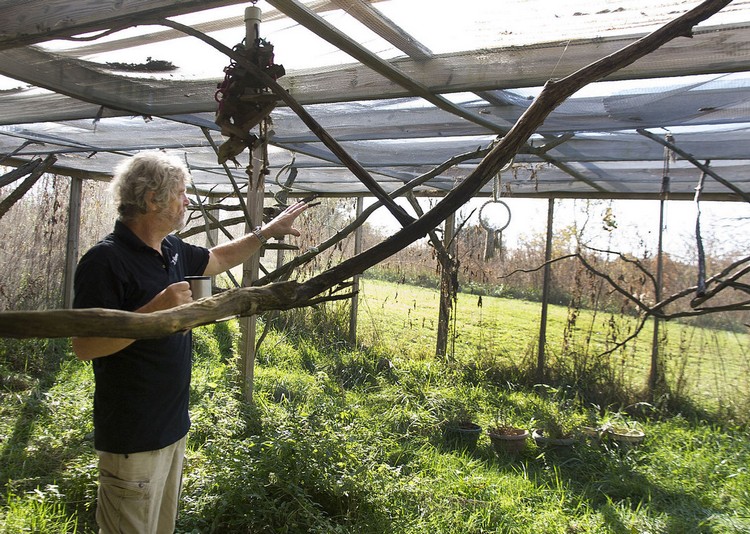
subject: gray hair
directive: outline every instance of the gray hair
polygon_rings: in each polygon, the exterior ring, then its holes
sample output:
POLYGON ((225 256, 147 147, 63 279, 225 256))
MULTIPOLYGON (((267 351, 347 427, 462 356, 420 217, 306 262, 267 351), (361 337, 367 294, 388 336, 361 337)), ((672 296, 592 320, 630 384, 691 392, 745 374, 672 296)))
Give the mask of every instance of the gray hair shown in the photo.
POLYGON ((124 221, 132 220, 139 215, 147 212, 147 207, 146 199, 149 192, 155 192, 154 201, 159 207, 166 207, 169 201, 177 192, 181 186, 189 184, 189 171, 180 159, 158 150, 141 152, 121 162, 116 168, 110 187, 116 203, 120 219, 124 221))

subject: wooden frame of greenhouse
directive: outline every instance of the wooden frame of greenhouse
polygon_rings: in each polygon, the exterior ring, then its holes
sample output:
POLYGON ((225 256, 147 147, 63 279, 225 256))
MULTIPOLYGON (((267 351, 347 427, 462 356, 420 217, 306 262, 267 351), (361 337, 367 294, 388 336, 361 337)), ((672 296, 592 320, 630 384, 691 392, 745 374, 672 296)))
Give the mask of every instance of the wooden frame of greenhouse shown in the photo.
MULTIPOLYGON (((194 208, 206 216, 204 226, 215 241, 219 227, 240 222, 251 228, 261 220, 263 210, 281 199, 310 196, 359 198, 376 198, 406 227, 421 214, 401 214, 394 207, 394 197, 449 197, 528 113, 548 81, 568 78, 706 4, 715 10, 688 33, 672 38, 642 57, 608 73, 558 103, 503 164, 503 171, 484 178, 473 198, 541 198, 549 200, 548 240, 555 198, 694 200, 699 182, 701 200, 750 203, 750 0, 717 2, 625 0, 614 10, 608 2, 555 1, 542 10, 525 0, 449 2, 445 0, 269 0, 254 2, 176 0, 100 2, 34 0, 0 4, 0 165, 0 187, 11 187, 12 193, 2 200, 0 217, 42 172, 70 178, 71 190, 65 293, 65 307, 72 303, 72 273, 79 255, 78 238, 83 180, 107 181, 119 161, 145 149, 162 149, 179 155, 188 164, 193 182, 194 208), (265 110, 256 122, 239 125, 256 139, 227 154, 237 118, 221 116, 222 84, 237 70, 253 71, 250 41, 265 54, 258 85, 245 101, 265 110), (204 209, 224 202, 227 209, 204 209)), ((244 269, 243 286, 263 278, 257 261, 244 269)), ((437 351, 445 350, 447 316, 442 315, 437 351)), ((246 373, 252 376, 253 343, 245 343, 246 373)), ((246 339, 254 339, 255 319, 243 317, 246 339)), ((443 241, 450 244, 452 218, 447 213, 443 241)), ((540 361, 544 351, 544 313, 539 342, 540 361)))

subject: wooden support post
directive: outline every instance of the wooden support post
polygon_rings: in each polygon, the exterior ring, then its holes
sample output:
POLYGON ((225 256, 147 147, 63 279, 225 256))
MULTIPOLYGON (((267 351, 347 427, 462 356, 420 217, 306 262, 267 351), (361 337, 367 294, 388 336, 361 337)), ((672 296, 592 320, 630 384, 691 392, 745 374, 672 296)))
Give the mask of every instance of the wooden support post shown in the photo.
POLYGON ((454 271, 453 264, 455 260, 455 246, 453 239, 455 228, 455 213, 452 213, 445 221, 443 242, 445 247, 448 252, 445 259, 441 264, 440 305, 439 310, 438 327, 436 347, 436 356, 443 357, 447 355, 447 346, 448 342, 450 321, 452 313, 453 296, 456 290, 453 278, 454 271))
MULTIPOLYGON (((358 306, 360 283, 360 275, 356 274, 353 278, 352 293, 349 327, 349 342, 351 346, 355 346, 357 341, 357 326, 358 306)), ((360 254, 362 250, 362 225, 359 225, 355 231, 354 254, 355 256, 360 254)), ((363 212, 363 206, 364 200, 361 195, 357 198, 355 219, 359 219, 363 212)))
POLYGON ((547 226, 545 253, 545 263, 543 273, 543 285, 539 340, 537 358, 536 378, 539 383, 543 383, 545 378, 546 356, 545 350, 546 344, 546 331, 548 310, 549 290, 551 282, 551 270, 552 244, 554 213, 554 198, 549 198, 548 203, 547 226))
MULTIPOLYGON (((262 218, 265 178, 263 171, 263 147, 255 147, 251 154, 251 165, 249 169, 249 185, 247 199, 247 204, 251 221, 254 226, 260 225, 262 218)), ((241 352, 243 367, 243 389, 246 401, 252 402, 253 390, 255 355, 255 343, 257 328, 257 315, 251 315, 241 318, 241 329, 242 333, 241 352)), ((254 255, 243 265, 242 287, 249 287, 258 277, 262 251, 254 255)), ((246 233, 252 231, 252 226, 246 224, 246 233)))
MULTIPOLYGON (((264 200, 265 184, 265 159, 267 138, 265 128, 266 121, 262 121, 260 128, 260 139, 255 145, 251 152, 248 168, 248 181, 247 204, 249 224, 246 223, 245 233, 251 232, 255 226, 261 225, 264 200)), ((249 315, 241 318, 240 322, 242 335, 241 344, 241 352, 243 379, 243 393, 247 402, 253 403, 254 369, 256 350, 255 343, 257 327, 257 315, 249 315)), ((245 10, 246 40, 247 46, 252 46, 258 36, 260 19, 260 9, 254 6, 250 6, 245 10)), ((260 266, 262 251, 252 256, 243 266, 242 286, 248 287, 257 279, 260 266)))
POLYGON ((73 282, 75 270, 78 259, 80 231, 81 206, 82 202, 82 178, 71 178, 68 213, 67 238, 63 290, 63 306, 66 310, 72 308, 73 302, 73 282))
MULTIPOLYGON (((218 226, 216 227, 207 229, 205 237, 206 238, 205 245, 207 248, 211 248, 219 243, 219 230, 218 226)), ((221 210, 217 208, 212 209, 207 211, 217 222, 221 222, 221 210)), ((212 286, 216 286, 216 278, 214 275, 211 282, 212 286)), ((210 195, 207 202, 212 203, 212 198, 210 195)))

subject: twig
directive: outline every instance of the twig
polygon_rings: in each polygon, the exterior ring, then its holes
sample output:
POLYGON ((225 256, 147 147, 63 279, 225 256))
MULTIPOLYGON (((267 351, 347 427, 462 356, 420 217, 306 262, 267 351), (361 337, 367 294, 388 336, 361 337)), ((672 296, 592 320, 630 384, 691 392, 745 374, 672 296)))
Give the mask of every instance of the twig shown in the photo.
MULTIPOLYGON (((374 211, 383 206, 383 202, 377 201, 364 209, 362 214, 327 240, 323 242, 294 258, 284 265, 273 271, 266 276, 255 281, 253 285, 261 285, 281 279, 295 268, 306 263, 319 254, 343 240, 366 221, 374 211)), ((445 172, 452 167, 465 161, 486 155, 489 149, 481 149, 474 151, 454 156, 435 168, 415 178, 393 191, 389 196, 394 199, 410 191, 433 178, 445 172)))
POLYGON ((645 268, 639 260, 634 258, 629 257, 625 254, 618 251, 613 251, 605 249, 600 249, 583 244, 582 246, 587 249, 597 252, 616 255, 624 262, 632 264, 640 271, 651 280, 655 287, 656 285, 656 280, 653 274, 645 268))
POLYGON ((647 305, 618 284, 608 275, 594 268, 582 254, 578 253, 573 253, 551 259, 532 269, 517 269, 507 274, 502 276, 503 279, 519 272, 525 272, 525 273, 538 271, 548 265, 567 259, 576 258, 591 272, 604 279, 619 293, 634 303, 641 309, 648 314, 655 314, 655 308, 647 305))
MULTIPOLYGON (((489 152, 463 182, 459 184, 419 220, 410 223, 389 238, 360 254, 302 283, 284 282, 258 287, 232 289, 220 295, 168 310, 147 314, 102 309, 76 310, 56 310, 40 312, 0 312, 0 337, 63 337, 83 335, 144 338, 161 336, 240 314, 255 314, 273 309, 287 309, 309 305, 319 299, 318 295, 385 259, 426 235, 472 198, 503 166, 509 162, 554 109, 581 88, 633 63, 676 37, 691 36, 693 27, 729 4, 731 0, 706 0, 693 9, 650 34, 558 81, 550 81, 509 131, 489 152)), ((218 46, 253 72, 258 69, 252 64, 214 40, 218 46)), ((165 20, 161 22, 192 35, 199 33, 185 26, 165 20)), ((650 308, 614 284, 617 290, 646 310, 650 308)), ((397 204, 386 195, 380 195, 380 200, 391 209, 397 204)), ((398 215, 403 224, 408 223, 409 216, 398 215)), ((272 79, 274 85, 266 84, 287 95, 272 79)), ((287 101, 299 107, 290 96, 287 101)), ((397 213, 404 213, 399 206, 397 213)))
POLYGON ((274 79, 245 57, 207 35, 188 26, 166 19, 158 19, 157 23, 167 26, 197 38, 215 48, 235 61, 261 81, 288 105, 308 127, 368 189, 375 197, 379 199, 400 223, 405 226, 413 222, 413 218, 406 213, 400 206, 391 200, 383 189, 361 165, 348 154, 330 134, 274 79))

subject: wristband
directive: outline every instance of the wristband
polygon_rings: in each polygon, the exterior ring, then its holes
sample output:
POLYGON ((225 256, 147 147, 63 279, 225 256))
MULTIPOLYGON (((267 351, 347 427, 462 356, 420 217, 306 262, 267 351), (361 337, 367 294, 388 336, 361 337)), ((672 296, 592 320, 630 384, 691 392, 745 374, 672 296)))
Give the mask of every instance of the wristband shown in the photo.
POLYGON ((266 245, 268 240, 261 232, 261 227, 259 226, 252 230, 252 232, 259 241, 261 245, 262 246, 266 245))

